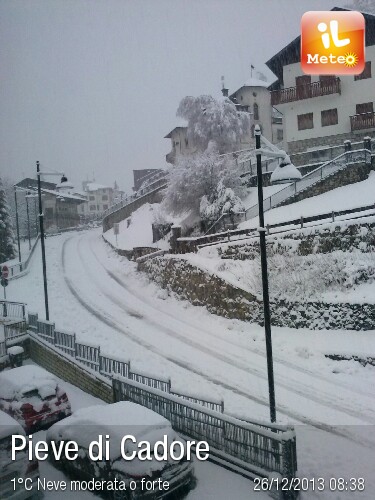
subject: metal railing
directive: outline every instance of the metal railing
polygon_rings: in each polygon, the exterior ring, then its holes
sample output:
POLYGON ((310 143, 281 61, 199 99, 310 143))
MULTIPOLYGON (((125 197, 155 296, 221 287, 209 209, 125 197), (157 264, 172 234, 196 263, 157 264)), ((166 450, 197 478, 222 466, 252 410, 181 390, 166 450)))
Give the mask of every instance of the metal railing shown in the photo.
MULTIPOLYGON (((345 148, 344 144, 340 144, 342 145, 329 146, 302 152, 298 153, 294 153, 290 154, 291 162, 296 166, 300 167, 311 164, 320 164, 333 159, 339 155, 345 152, 345 148)), ((351 149, 354 150, 363 149, 363 148, 367 149, 364 139, 363 141, 351 142, 351 149)), ((370 147, 372 154, 375 154, 375 140, 370 140, 370 147)))
MULTIPOLYGON (((355 216, 339 220, 342 221, 348 221, 355 220, 359 218, 373 217, 375 214, 375 205, 367 205, 346 210, 329 212, 307 217, 302 216, 296 219, 289 220, 273 224, 266 225, 267 235, 278 234, 289 231, 293 231, 297 228, 289 226, 299 226, 301 229, 312 222, 318 222, 321 224, 329 222, 334 223, 338 216, 353 215, 355 216), (271 231, 274 229, 281 229, 281 231, 271 231)), ((192 252, 196 252, 199 248, 225 242, 234 242, 244 238, 235 238, 242 236, 246 238, 260 235, 254 227, 253 229, 238 229, 219 232, 196 237, 182 237, 177 240, 183 248, 183 253, 192 252)), ((319 224, 315 224, 308 227, 314 227, 319 224)))
POLYGON ((350 116, 351 127, 351 131, 368 129, 375 128, 375 112, 370 112, 366 113, 358 114, 350 116))
POLYGON ((15 319, 26 319, 26 305, 23 303, 8 301, 4 300, 0 300, 0 317, 8 320, 15 319))
POLYGON ((128 196, 119 202, 111 206, 103 212, 103 218, 113 213, 135 201, 137 199, 148 194, 154 190, 157 189, 154 184, 163 179, 167 180, 166 179, 167 175, 167 171, 161 171, 154 174, 147 179, 136 193, 128 196))
POLYGON ((9 279, 11 279, 17 276, 23 272, 27 270, 36 247, 39 240, 40 236, 38 235, 33 244, 30 252, 26 260, 26 261, 19 262, 19 263, 7 266, 9 270, 9 279))
POLYGON ((27 334, 27 324, 25 320, 23 320, 23 321, 6 325, 4 325, 4 336, 5 342, 7 346, 15 341, 19 339, 27 334))
POLYGON ((132 371, 130 367, 130 361, 127 362, 102 355, 100 351, 100 346, 87 345, 77 341, 75 333, 69 333, 56 330, 54 323, 38 319, 37 313, 29 313, 28 318, 28 322, 30 331, 36 334, 39 339, 53 346, 73 358, 86 367, 108 378, 112 378, 115 375, 121 375, 135 382, 143 384, 170 394, 174 394, 186 400, 198 403, 208 408, 218 411, 224 411, 224 402, 212 401, 188 395, 180 394, 172 391, 170 379, 157 378, 152 376, 132 371))
MULTIPOLYGON (((289 184, 283 189, 271 196, 264 199, 264 211, 267 211, 279 205, 288 199, 303 191, 324 179, 345 168, 354 163, 364 162, 365 164, 371 163, 371 151, 364 149, 345 152, 334 159, 325 163, 316 169, 304 176, 300 181, 289 184)), ((252 219, 258 215, 258 204, 246 209, 246 219, 252 219)))
POLYGON ((307 84, 283 89, 279 90, 271 91, 271 105, 277 105, 306 99, 339 93, 341 93, 341 85, 340 78, 334 77, 326 80, 314 82, 307 84))
POLYGON ((0 358, 7 355, 7 349, 5 341, 1 341, 0 344, 0 358))
MULTIPOLYGON (((253 470, 257 476, 266 477, 273 472, 277 472, 285 478, 294 478, 297 471, 296 436, 293 427, 271 426, 267 429, 204 407, 200 404, 195 404, 172 395, 142 385, 121 377, 114 376, 112 382, 115 401, 129 400, 152 410, 163 416, 170 421, 174 429, 185 436, 198 440, 204 440, 210 445, 210 454, 214 456, 225 454, 227 460, 239 460, 253 470)), ((295 492, 289 490, 283 498, 296 498, 295 492)))

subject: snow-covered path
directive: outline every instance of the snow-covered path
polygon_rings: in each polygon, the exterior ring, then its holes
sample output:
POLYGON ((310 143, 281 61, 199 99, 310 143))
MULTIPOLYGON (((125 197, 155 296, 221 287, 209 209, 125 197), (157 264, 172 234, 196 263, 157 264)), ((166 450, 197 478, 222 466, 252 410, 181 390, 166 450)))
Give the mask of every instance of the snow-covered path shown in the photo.
MULTIPOLYGON (((167 296, 144 278, 136 275, 133 264, 119 257, 104 244, 97 230, 85 233, 69 234, 47 239, 47 250, 51 316, 58 328, 74 330, 83 341, 101 345, 102 352, 131 360, 133 369, 160 377, 171 377, 173 389, 215 399, 224 399, 227 411, 250 418, 268 418, 268 395, 263 330, 258 326, 212 316, 202 308, 194 307, 167 296)), ((313 464, 321 463, 323 472, 342 476, 346 471, 336 471, 335 462, 349 447, 351 455, 358 448, 359 464, 366 462, 369 469, 374 462, 374 438, 369 437, 368 424, 374 424, 375 410, 372 387, 375 372, 372 367, 364 368, 351 362, 345 365, 346 373, 331 373, 336 364, 319 355, 319 349, 314 350, 314 343, 325 342, 324 335, 334 344, 338 341, 363 343, 362 350, 371 346, 375 352, 374 342, 369 333, 313 332, 274 328, 276 401, 279 421, 310 424, 310 426, 297 426, 300 473, 311 476, 313 464), (321 444, 314 448, 314 455, 301 446, 304 438, 321 444), (372 457, 369 464, 368 453, 372 457)), ((12 298, 28 302, 31 309, 43 310, 43 300, 39 258, 37 253, 29 276, 11 284, 12 298)), ((354 474, 348 463, 347 474, 354 474)))

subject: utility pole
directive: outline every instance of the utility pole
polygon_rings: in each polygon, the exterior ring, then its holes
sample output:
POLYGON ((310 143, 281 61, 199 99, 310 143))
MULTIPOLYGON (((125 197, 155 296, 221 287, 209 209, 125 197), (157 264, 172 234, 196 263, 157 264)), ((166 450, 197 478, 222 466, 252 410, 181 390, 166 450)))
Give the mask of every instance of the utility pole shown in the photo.
MULTIPOLYGON (((262 277, 263 295, 264 317, 266 348, 268 377, 269 395, 270 417, 272 423, 276 422, 276 410, 273 365, 270 309, 269 294, 266 245, 266 231, 264 221, 263 194, 262 177, 261 152, 256 151, 257 169, 258 200, 259 214, 259 229, 260 243, 261 265, 262 277)), ((256 150, 261 149, 261 131, 259 125, 256 125, 254 129, 256 141, 256 150)))
POLYGON ((41 176, 40 170, 40 166, 39 161, 36 162, 37 172, 38 193, 39 207, 39 223, 41 243, 42 257, 43 276, 44 288, 45 308, 45 312, 46 320, 49 321, 49 313, 48 296, 47 277, 46 266, 45 245, 44 222, 44 218, 42 204, 41 183, 40 174, 41 176))
POLYGON ((17 197, 17 193, 16 186, 14 186, 15 207, 16 211, 16 230, 17 234, 18 252, 18 257, 20 265, 20 271, 22 271, 22 262, 21 253, 20 242, 19 225, 18 208, 17 197))

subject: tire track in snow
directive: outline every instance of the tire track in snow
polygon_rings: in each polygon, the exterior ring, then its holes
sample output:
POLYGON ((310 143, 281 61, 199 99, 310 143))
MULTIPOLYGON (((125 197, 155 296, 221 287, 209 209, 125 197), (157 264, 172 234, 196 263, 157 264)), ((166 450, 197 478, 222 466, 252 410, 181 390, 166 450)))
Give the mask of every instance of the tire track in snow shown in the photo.
MULTIPOLYGON (((238 358, 235 359, 228 354, 224 354, 202 344, 161 324, 144 315, 144 321, 152 326, 156 327, 163 333, 174 339, 177 339, 187 345, 214 358, 248 374, 252 374, 261 379, 267 381, 267 376, 262 372, 240 362, 238 358)), ((334 409, 369 424, 373 424, 375 418, 367 417, 361 412, 350 407, 344 406, 332 400, 332 395, 326 393, 326 398, 319 397, 305 384, 299 384, 300 388, 290 386, 292 381, 296 385, 296 380, 289 381, 287 377, 279 375, 277 385, 304 398, 306 398, 330 409, 334 409)), ((122 281, 102 264, 90 245, 90 249, 98 262, 105 270, 108 275, 130 294, 134 295, 122 281)), ((128 312, 128 307, 114 295, 104 292, 101 288, 101 292, 113 303, 120 307, 124 312, 128 312)), ((77 243, 79 256, 89 275, 93 276, 92 269, 87 265, 80 249, 82 239, 77 243)), ((154 309, 157 316, 160 311, 147 303, 148 306, 154 309)), ((187 325, 195 330, 197 328, 187 325)), ((169 314, 174 320, 176 318, 169 314)), ((209 332, 204 331, 213 337, 209 332)), ((140 299, 135 295, 138 300, 140 299)))
MULTIPOLYGON (((374 395, 372 392, 365 391, 359 387, 355 388, 349 387, 344 383, 337 380, 334 381, 320 374, 304 368, 296 364, 274 355, 273 358, 278 363, 306 375, 322 381, 336 387, 338 387, 355 394, 359 394, 369 398, 373 399, 374 395)), ((169 316, 174 320, 186 325, 190 328, 197 330, 197 326, 182 319, 176 317, 167 311, 161 311, 156 308, 154 304, 147 300, 131 288, 121 279, 108 269, 98 257, 93 248, 90 248, 98 263, 104 268, 106 272, 112 279, 136 298, 159 313, 162 312, 165 316, 169 316)), ((221 341, 231 346, 235 346, 241 349, 266 359, 266 352, 256 348, 250 348, 243 344, 231 341, 216 333, 215 334, 203 328, 200 329, 215 340, 219 337, 221 341)))
MULTIPOLYGON (((239 388, 224 382, 216 377, 210 376, 188 363, 176 359, 166 355, 155 346, 146 342, 130 332, 129 330, 121 327, 107 315, 104 311, 100 311, 96 304, 94 307, 84 300, 71 281, 66 274, 65 257, 66 245, 70 239, 64 242, 62 249, 62 263, 64 279, 69 289, 72 294, 84 308, 100 321, 126 336, 131 340, 164 359, 188 372, 192 372, 201 377, 205 380, 246 399, 259 404, 268 408, 270 403, 264 398, 250 395, 239 388)), ((299 422, 340 437, 342 437, 357 444, 373 449, 372 443, 367 441, 362 441, 356 435, 351 436, 349 433, 338 430, 334 426, 315 421, 304 416, 291 411, 279 404, 277 407, 277 411, 299 422)))

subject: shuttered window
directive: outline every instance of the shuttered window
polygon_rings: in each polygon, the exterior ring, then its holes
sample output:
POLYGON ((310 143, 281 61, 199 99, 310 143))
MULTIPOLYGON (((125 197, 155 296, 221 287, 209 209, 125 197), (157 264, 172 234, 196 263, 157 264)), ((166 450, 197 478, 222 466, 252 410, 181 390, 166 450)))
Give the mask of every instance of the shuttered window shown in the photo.
POLYGON ((307 114, 297 115, 298 125, 298 130, 301 130, 310 129, 314 128, 313 119, 313 113, 305 113, 307 114))
POLYGON ((337 108, 333 108, 335 109, 323 110, 321 113, 321 123, 322 127, 326 126, 335 125, 338 123, 338 117, 337 108))

